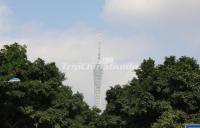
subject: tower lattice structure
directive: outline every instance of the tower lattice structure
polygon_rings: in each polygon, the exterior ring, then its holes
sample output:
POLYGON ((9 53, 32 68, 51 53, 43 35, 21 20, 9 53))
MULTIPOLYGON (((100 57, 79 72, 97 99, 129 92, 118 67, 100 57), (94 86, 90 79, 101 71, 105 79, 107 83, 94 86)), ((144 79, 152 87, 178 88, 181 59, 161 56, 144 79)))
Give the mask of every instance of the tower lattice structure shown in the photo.
POLYGON ((94 77, 94 97, 95 107, 100 108, 101 106, 101 88, 102 84, 103 72, 103 65, 101 63, 101 49, 100 44, 99 42, 98 55, 98 60, 96 65, 95 65, 93 73, 94 77))

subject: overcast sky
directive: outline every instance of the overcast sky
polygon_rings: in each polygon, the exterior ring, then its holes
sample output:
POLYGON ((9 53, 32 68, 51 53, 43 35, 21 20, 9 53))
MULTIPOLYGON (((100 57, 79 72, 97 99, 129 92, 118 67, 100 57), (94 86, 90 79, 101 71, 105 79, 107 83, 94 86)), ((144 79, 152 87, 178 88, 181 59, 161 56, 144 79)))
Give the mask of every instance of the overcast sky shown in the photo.
MULTIPOLYGON (((173 55, 180 56, 186 55, 194 57, 199 60, 200 46, 200 0, 0 0, 0 45, 16 42, 23 44, 27 44, 28 48, 28 55, 30 60, 34 60, 39 57, 43 58, 48 62, 55 61, 59 67, 61 71, 65 72, 68 79, 64 84, 71 86, 74 91, 78 91, 84 94, 86 102, 93 106, 93 74, 92 70, 67 70, 63 68, 66 64, 91 64, 97 62, 97 54, 98 42, 102 41, 102 56, 110 61, 111 64, 128 64, 139 65, 143 59, 150 57, 156 60, 157 63, 161 63, 165 56, 173 55)), ((131 70, 105 70, 104 75, 102 89, 102 108, 105 104, 105 91, 111 86, 118 84, 125 84, 133 78, 134 72, 131 70)))

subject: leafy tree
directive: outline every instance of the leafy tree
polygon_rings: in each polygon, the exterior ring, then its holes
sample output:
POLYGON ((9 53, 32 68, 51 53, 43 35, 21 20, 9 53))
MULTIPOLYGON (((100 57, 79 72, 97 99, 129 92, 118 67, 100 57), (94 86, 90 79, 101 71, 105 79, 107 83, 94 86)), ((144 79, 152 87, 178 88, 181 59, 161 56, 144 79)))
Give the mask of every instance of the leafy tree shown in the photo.
POLYGON ((27 75, 26 73, 27 73, 28 66, 30 62, 27 59, 26 50, 26 46, 22 46, 16 43, 15 43, 11 45, 5 45, 3 49, 0 50, 0 80, 2 81, 6 81, 10 79, 12 77, 18 76, 20 79, 25 80, 27 75))
POLYGON ((88 105, 84 102, 83 97, 80 93, 73 93, 71 89, 62 83, 65 78, 64 74, 57 68, 55 63, 45 63, 45 61, 39 58, 33 62, 29 61, 26 54, 26 46, 22 46, 16 43, 9 45, 5 45, 0 51, 0 123, 2 128, 139 128, 178 128, 190 123, 200 123, 200 70, 199 65, 194 58, 186 57, 182 57, 177 60, 175 56, 166 57, 163 64, 156 65, 153 59, 144 60, 140 67, 135 71, 137 76, 129 83, 123 86, 118 85, 108 90, 106 95, 107 105, 105 111, 100 115, 100 110, 96 108, 90 109, 88 105), (17 77, 21 79, 21 82, 9 82, 8 80, 13 77, 17 77))
POLYGON ((54 63, 45 63, 45 61, 41 59, 31 62, 27 59, 26 52, 26 46, 22 46, 16 43, 10 45, 5 45, 3 49, 0 50, 0 115, 0 121, 1 127, 6 128, 89 128, 94 126, 94 122, 98 117, 98 111, 94 109, 90 109, 88 105, 83 101, 83 96, 79 93, 73 93, 71 89, 67 86, 63 86, 62 82, 65 78, 63 73, 61 73, 54 63), (21 79, 21 82, 9 82, 8 80, 13 77, 17 77, 21 79))
POLYGON ((44 60, 43 60, 39 58, 37 60, 30 64, 28 72, 28 78, 32 80, 40 80, 42 82, 53 80, 53 81, 62 82, 65 78, 64 74, 60 72, 58 68, 56 67, 55 63, 53 63, 45 64, 44 60))
POLYGON ((152 128, 183 128, 184 126, 185 125, 181 123, 186 120, 186 114, 182 112, 167 111, 165 112, 161 115, 161 116, 157 121, 157 122, 153 124, 152 128))
POLYGON ((153 128, 164 126, 170 128, 174 128, 176 123, 183 124, 187 122, 200 122, 198 113, 200 112, 200 70, 199 65, 195 59, 188 57, 184 56, 178 59, 173 56, 169 57, 166 57, 163 64, 156 65, 153 59, 144 60, 139 69, 135 70, 137 77, 133 78, 131 82, 126 85, 122 86, 118 85, 114 87, 107 91, 107 95, 106 99, 108 103, 104 114, 112 116, 117 116, 121 118, 121 122, 124 122, 123 127, 126 128, 150 128, 153 124, 153 128), (186 120, 177 121, 180 117, 171 112, 176 111, 186 114, 186 120), (169 127, 165 122, 169 123, 169 127))

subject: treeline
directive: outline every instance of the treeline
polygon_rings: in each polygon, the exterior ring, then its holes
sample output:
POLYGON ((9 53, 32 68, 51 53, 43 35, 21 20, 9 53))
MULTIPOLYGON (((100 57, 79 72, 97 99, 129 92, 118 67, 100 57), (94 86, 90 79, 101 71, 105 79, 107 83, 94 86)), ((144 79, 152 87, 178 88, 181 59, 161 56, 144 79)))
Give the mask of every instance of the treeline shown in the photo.
POLYGON ((130 82, 125 85, 117 85, 111 88, 107 91, 106 98, 107 103, 105 111, 101 112, 96 108, 90 108, 84 101, 83 96, 79 93, 73 93, 70 87, 66 86, 62 83, 65 78, 64 74, 56 67, 55 63, 45 63, 45 61, 40 58, 32 62, 27 59, 26 46, 22 46, 16 43, 9 45, 5 45, 0 51, 0 127, 5 128, 183 128, 185 124, 192 123, 200 123, 200 66, 194 58, 187 57, 175 58, 174 56, 166 57, 163 64, 157 65, 155 63, 151 58, 143 61, 139 68, 135 71, 137 77, 134 77, 131 82, 130 82), (8 82, 11 77, 20 78, 21 82, 8 82))

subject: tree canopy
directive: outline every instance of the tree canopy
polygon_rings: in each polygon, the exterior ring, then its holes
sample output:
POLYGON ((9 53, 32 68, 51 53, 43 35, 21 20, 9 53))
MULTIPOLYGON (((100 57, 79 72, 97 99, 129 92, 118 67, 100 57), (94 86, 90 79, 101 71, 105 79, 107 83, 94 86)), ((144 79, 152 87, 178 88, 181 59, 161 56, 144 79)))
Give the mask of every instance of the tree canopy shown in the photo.
POLYGON ((92 122, 97 117, 98 111, 94 109, 90 109, 88 105, 84 102, 82 94, 78 93, 73 93, 70 87, 62 85, 62 82, 65 78, 63 73, 61 73, 54 63, 45 63, 45 61, 40 58, 33 62, 31 62, 27 59, 26 52, 26 46, 22 46, 16 43, 10 45, 5 45, 3 49, 0 50, 0 117, 1 117, 0 121, 1 127, 8 128, 68 128, 85 128, 92 127, 92 122), (13 77, 21 78, 21 82, 9 82, 8 80, 13 77))
POLYGON ((107 95, 106 99, 108 104, 104 113, 107 115, 112 115, 121 119, 121 126, 117 127, 122 128, 151 128, 176 128, 184 126, 185 123, 200 123, 200 70, 199 65, 195 59, 193 58, 183 56, 178 59, 173 56, 170 57, 166 57, 163 64, 156 65, 154 60, 150 58, 148 60, 144 60, 139 69, 135 70, 136 76, 131 82, 126 85, 122 86, 119 85, 114 87, 107 91, 107 95))
POLYGON ((100 114, 100 110, 96 108, 90 108, 84 101, 83 95, 79 93, 73 93, 70 87, 63 85, 63 80, 65 80, 65 76, 57 67, 55 63, 45 63, 45 61, 39 58, 33 62, 28 60, 26 52, 26 46, 19 45, 18 42, 10 45, 5 45, 0 51, 0 123, 2 128, 182 128, 185 124, 192 123, 200 123, 200 67, 196 60, 193 58, 182 56, 184 57, 177 58, 173 56, 166 57, 163 64, 156 64, 154 60, 150 58, 142 62, 139 68, 135 70, 136 74, 132 81, 124 85, 117 85, 109 89, 106 94, 106 98, 107 104, 104 112, 100 114), (9 81, 12 77, 17 77, 22 81, 16 82, 9 81))

